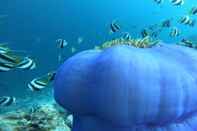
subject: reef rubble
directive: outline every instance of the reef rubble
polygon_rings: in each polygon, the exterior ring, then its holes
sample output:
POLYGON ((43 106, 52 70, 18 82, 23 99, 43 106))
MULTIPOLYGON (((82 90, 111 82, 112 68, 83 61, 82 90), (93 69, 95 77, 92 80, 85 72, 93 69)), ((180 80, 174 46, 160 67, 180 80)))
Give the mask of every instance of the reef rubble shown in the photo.
POLYGON ((19 109, 2 114, 0 114, 0 131, 71 131, 72 123, 73 120, 72 115, 54 103, 47 103, 49 104, 44 104, 40 105, 32 106, 28 108, 19 109))

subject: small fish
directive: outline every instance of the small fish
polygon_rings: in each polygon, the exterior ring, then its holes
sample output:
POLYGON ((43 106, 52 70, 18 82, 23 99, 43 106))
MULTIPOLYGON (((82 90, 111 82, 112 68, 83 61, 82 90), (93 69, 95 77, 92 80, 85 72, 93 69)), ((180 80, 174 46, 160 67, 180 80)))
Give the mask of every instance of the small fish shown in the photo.
POLYGON ((2 96, 4 97, 0 97, 0 106, 9 106, 13 104, 14 102, 15 104, 16 98, 15 97, 9 96, 2 96))
POLYGON ((78 37, 77 42, 79 44, 81 44, 83 42, 83 38, 82 37, 78 37))
POLYGON ((23 61, 18 64, 17 63, 17 68, 25 70, 32 70, 36 68, 36 64, 31 58, 27 57, 25 57, 23 61))
POLYGON ((165 28, 169 28, 171 25, 171 21, 172 20, 168 19, 166 20, 161 23, 161 27, 165 28))
POLYGON ((182 41, 177 44, 180 45, 188 47, 197 49, 197 43, 194 42, 188 39, 185 39, 185 38, 181 40, 182 41))
POLYGON ((66 40, 62 39, 57 39, 56 42, 58 43, 58 47, 62 49, 66 47, 68 44, 68 42, 66 40))
POLYGON ((189 40, 185 39, 182 39, 180 45, 185 45, 183 46, 191 47, 192 49, 193 45, 193 42, 189 40))
POLYGON ((153 1, 157 4, 159 4, 163 3, 163 0, 155 0, 153 1))
POLYGON ((149 34, 149 33, 147 29, 143 29, 141 32, 142 39, 143 38, 144 38, 150 35, 149 34))
POLYGON ((153 33, 152 31, 151 37, 157 38, 159 34, 159 32, 155 31, 153 33))
POLYGON ((196 21, 191 19, 190 18, 188 15, 186 16, 181 17, 181 20, 180 18, 179 23, 186 25, 193 26, 191 27, 195 26, 196 21))
POLYGON ((196 7, 192 7, 192 8, 189 13, 191 15, 197 15, 197 5, 196 7))
POLYGON ((48 84, 42 81, 39 81, 41 80, 34 78, 36 79, 34 79, 28 84, 28 88, 32 91, 39 91, 45 88, 48 84))
POLYGON ((175 6, 180 6, 184 4, 184 0, 171 0, 171 3, 175 6))
MULTIPOLYGON (((10 51, 10 49, 7 47, 7 45, 5 45, 5 43, 0 43, 0 52, 2 54, 2 53, 6 53, 10 51)), ((7 44, 7 43, 6 44, 7 44)))
POLYGON ((0 53, 0 63, 9 63, 16 64, 20 62, 21 60, 21 58, 9 52, 3 52, 5 53, 0 53))
POLYGON ((171 29, 170 36, 172 37, 176 37, 180 35, 180 32, 178 28, 176 27, 175 27, 171 29))
POLYGON ((120 28, 119 24, 115 21, 113 21, 110 25, 110 32, 112 33, 119 32, 121 28, 120 28))
POLYGON ((131 38, 131 37, 130 33, 126 32, 123 34, 123 39, 128 40, 132 39, 131 38))
POLYGON ((0 63, 0 72, 6 72, 11 70, 15 68, 16 66, 16 65, 9 63, 0 63))
POLYGON ((28 88, 32 91, 39 91, 43 89, 48 86, 51 81, 53 81, 56 73, 54 72, 49 72, 48 74, 37 78, 35 78, 28 84, 28 88))
POLYGON ((54 71, 50 71, 52 72, 47 73, 48 79, 50 82, 54 80, 55 78, 56 72, 54 71))
POLYGON ((61 63, 63 59, 62 53, 59 53, 58 56, 58 62, 61 63))
POLYGON ((75 47, 71 47, 71 53, 72 53, 76 52, 76 48, 75 47))

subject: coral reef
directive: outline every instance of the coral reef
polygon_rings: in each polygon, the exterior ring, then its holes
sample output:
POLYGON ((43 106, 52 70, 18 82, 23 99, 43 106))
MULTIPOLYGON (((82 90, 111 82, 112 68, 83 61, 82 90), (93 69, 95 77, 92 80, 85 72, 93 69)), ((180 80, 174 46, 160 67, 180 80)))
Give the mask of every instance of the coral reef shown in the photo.
POLYGON ((72 115, 66 111, 62 109, 55 104, 46 104, 42 105, 39 105, 31 107, 27 109, 20 109, 16 111, 6 113, 6 114, 0 116, 0 131, 71 131, 72 123, 72 115))
POLYGON ((137 39, 127 39, 129 40, 122 38, 118 38, 113 40, 107 41, 100 46, 96 46, 95 49, 103 49, 108 48, 115 45, 128 45, 133 46, 137 48, 149 48, 158 44, 160 42, 157 40, 153 40, 148 36, 143 38, 137 39))

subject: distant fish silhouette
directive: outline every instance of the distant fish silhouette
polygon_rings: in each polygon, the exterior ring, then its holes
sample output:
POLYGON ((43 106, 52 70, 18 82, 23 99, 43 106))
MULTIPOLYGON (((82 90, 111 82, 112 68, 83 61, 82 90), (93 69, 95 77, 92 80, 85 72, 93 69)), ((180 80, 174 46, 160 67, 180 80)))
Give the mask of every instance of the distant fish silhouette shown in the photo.
POLYGON ((16 98, 15 97, 9 96, 2 96, 4 97, 0 97, 0 106, 9 106, 13 104, 14 102, 15 104, 16 98))

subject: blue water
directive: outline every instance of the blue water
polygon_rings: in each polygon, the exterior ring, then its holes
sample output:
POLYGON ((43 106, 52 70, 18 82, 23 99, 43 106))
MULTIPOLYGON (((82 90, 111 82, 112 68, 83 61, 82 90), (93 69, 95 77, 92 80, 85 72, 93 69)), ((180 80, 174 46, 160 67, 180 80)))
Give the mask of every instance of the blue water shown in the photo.
POLYGON ((32 57, 37 62, 37 66, 36 70, 26 71, 21 71, 1 72, 0 75, 1 90, 0 95, 13 95, 19 98, 24 99, 29 98, 36 99, 36 95, 31 95, 33 94, 27 87, 27 83, 37 76, 44 74, 52 70, 56 70, 59 65, 57 58, 58 52, 56 39, 63 38, 67 40, 69 44, 68 47, 64 51, 65 59, 74 54, 71 52, 69 47, 73 46, 77 49, 76 53, 86 49, 92 48, 96 45, 102 44, 104 41, 109 40, 115 36, 113 35, 109 35, 109 25, 113 20, 117 20, 120 24, 123 31, 129 32, 134 37, 140 37, 140 30, 152 24, 155 24, 169 18, 173 18, 173 25, 179 28, 182 33, 178 38, 169 38, 169 30, 164 31, 159 37, 162 41, 170 43, 176 42, 182 38, 192 35, 197 35, 197 27, 193 28, 177 24, 177 19, 186 14, 192 6, 197 5, 197 0, 185 0, 185 4, 183 6, 177 7, 172 6, 168 0, 161 5, 157 5, 153 0, 82 0, 34 0, 30 1, 24 0, 19 0, 17 1, 9 1, 9 7, 7 2, 1 2, 0 9, 0 14, 7 14, 8 18, 1 20, 0 27, 0 40, 3 42, 8 42, 12 49, 25 51, 25 54, 32 57), (81 36, 84 40, 82 44, 77 44, 77 38, 81 36))

